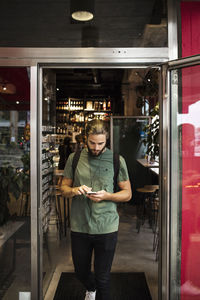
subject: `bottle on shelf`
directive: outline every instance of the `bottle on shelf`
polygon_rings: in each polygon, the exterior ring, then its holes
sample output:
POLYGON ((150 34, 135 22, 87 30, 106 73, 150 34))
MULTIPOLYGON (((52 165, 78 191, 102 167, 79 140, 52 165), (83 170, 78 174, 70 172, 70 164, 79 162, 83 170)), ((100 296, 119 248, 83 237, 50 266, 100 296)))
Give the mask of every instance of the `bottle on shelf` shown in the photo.
POLYGON ((103 102, 101 100, 99 103, 99 110, 102 111, 103 109, 103 102))
POLYGON ((106 100, 104 100, 103 103, 103 109, 105 112, 107 107, 106 106, 106 100))
POLYGON ((96 101, 94 103, 94 110, 98 111, 99 107, 99 103, 100 102, 96 101))
POLYGON ((112 101, 108 100, 107 105, 107 110, 111 110, 111 102, 112 101))

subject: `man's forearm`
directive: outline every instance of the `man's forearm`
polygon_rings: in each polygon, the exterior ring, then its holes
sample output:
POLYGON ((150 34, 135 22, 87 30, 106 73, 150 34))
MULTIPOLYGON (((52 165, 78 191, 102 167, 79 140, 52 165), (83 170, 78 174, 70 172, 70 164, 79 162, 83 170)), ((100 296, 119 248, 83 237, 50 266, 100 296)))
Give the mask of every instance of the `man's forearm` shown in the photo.
POLYGON ((75 190, 75 188, 73 187, 71 187, 67 185, 62 185, 61 187, 61 191, 63 195, 70 198, 76 195, 75 190))
POLYGON ((114 193, 107 193, 108 196, 106 200, 112 201, 115 202, 126 202, 130 200, 132 196, 132 195, 131 191, 127 190, 121 190, 121 191, 114 193))

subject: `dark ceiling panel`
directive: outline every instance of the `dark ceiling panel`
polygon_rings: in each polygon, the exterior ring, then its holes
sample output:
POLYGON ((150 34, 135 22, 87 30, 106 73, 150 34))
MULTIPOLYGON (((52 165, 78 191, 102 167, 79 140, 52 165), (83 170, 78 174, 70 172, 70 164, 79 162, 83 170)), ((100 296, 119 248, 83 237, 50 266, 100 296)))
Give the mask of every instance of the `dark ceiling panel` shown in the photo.
POLYGON ((5 47, 19 47, 73 47, 90 46, 101 47, 140 47, 141 45, 159 47, 166 43, 167 39, 166 4, 167 0, 126 0, 122 1, 112 0, 107 1, 95 0, 95 16, 93 20, 88 22, 72 22, 69 13, 69 0, 64 1, 60 0, 55 1, 45 0, 38 1, 28 0, 4 0, 1 1, 0 20, 1 35, 0 46, 5 47), (143 34, 149 24, 157 24, 159 33, 159 25, 164 22, 166 29, 160 38, 156 40, 156 44, 152 42, 143 41, 144 37, 143 34), (99 35, 98 41, 91 40, 91 42, 84 43, 82 36, 82 29, 87 25, 94 26, 98 29, 99 35))
POLYGON ((108 98, 106 97, 110 96, 114 102, 116 98, 121 97, 121 85, 123 77, 124 71, 123 69, 55 69, 54 71, 56 74, 56 85, 59 90, 57 93, 57 99, 72 97, 77 98, 85 98, 89 97, 91 98, 98 97, 102 97, 108 98))

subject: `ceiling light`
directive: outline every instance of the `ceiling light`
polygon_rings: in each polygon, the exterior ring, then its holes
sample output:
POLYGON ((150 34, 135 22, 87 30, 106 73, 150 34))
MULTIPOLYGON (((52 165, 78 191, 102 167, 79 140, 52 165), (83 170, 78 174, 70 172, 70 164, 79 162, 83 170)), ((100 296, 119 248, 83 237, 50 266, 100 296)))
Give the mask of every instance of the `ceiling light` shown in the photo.
POLYGON ((94 0, 71 0, 70 3, 70 12, 73 19, 79 21, 88 21, 93 19, 94 15, 94 0))
POLYGON ((15 94, 16 92, 16 88, 14 84, 7 82, 9 81, 3 80, 0 76, 0 93, 5 94, 15 94))
POLYGON ((16 100, 16 104, 19 104, 21 102, 17 101, 16 100))

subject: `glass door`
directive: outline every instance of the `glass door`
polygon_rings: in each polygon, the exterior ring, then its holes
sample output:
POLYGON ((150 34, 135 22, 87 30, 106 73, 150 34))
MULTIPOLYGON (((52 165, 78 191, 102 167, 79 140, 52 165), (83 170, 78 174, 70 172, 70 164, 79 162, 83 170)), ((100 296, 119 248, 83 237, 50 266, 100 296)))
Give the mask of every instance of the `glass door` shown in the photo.
MULTIPOLYGON (((165 296, 161 299, 179 299, 184 300, 199 299, 200 295, 200 271, 199 267, 200 261, 199 255, 200 249, 200 206, 199 202, 200 196, 200 125, 199 117, 200 113, 200 87, 199 83, 200 77, 200 55, 184 59, 168 63, 167 77, 169 75, 169 110, 166 109, 164 98, 162 112, 164 121, 168 118, 170 126, 167 133, 165 126, 163 126, 162 144, 164 145, 166 136, 168 133, 169 139, 169 147, 163 150, 163 158, 168 156, 168 166, 163 159, 162 166, 163 184, 162 182, 164 204, 169 213, 168 219, 167 234, 169 241, 168 256, 167 254, 169 264, 168 275, 165 282, 169 282, 168 293, 168 297, 165 296), (165 196, 164 191, 169 195, 169 198, 165 196), (169 185, 164 183, 169 179, 169 185), (168 174, 166 168, 170 168, 168 174), (166 173, 170 176, 167 179, 166 173), (169 151, 168 155, 165 154, 169 151)), ((162 281, 165 276, 162 271, 162 281)), ((162 236, 162 243, 164 241, 162 236)))
POLYGON ((39 205, 40 217, 39 221, 40 231, 40 271, 41 297, 43 300, 50 281, 52 278, 55 267, 55 261, 56 245, 55 241, 60 242, 57 233, 58 222, 57 224, 55 201, 56 203, 56 184, 54 180, 54 165, 55 143, 55 133, 56 111, 56 99, 55 95, 56 87, 56 82, 55 73, 48 69, 40 68, 39 72, 40 84, 40 113, 39 117, 40 121, 40 133, 39 137, 40 141, 40 148, 39 152, 40 162, 40 198, 39 205))
POLYGON ((0 69, 0 271, 0 299, 17 299, 21 296, 25 296, 29 299, 31 291, 31 211, 32 213, 30 186, 30 174, 32 170, 30 166, 30 143, 32 140, 30 124, 30 67, 11 67, 1 66, 0 69))
MULTIPOLYGON (((147 116, 112 116, 111 119, 111 149, 116 152, 121 154, 126 160, 130 178, 132 185, 132 192, 134 193, 138 187, 141 187, 144 182, 148 180, 148 174, 149 174, 148 170, 143 171, 143 168, 141 168, 140 163, 138 163, 140 159, 146 159, 145 157, 147 148, 146 144, 147 140, 147 135, 145 131, 145 127, 150 124, 151 118, 147 116), (142 174, 140 174, 141 170, 142 169, 142 174)), ((150 183, 149 181, 145 184, 150 183)))

